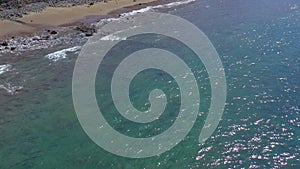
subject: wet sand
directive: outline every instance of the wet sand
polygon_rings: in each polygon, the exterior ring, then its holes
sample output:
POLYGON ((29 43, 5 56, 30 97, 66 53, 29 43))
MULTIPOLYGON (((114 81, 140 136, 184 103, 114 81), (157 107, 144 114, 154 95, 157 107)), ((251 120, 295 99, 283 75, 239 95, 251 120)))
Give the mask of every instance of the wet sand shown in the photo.
POLYGON ((33 26, 31 26, 24 24, 22 24, 17 22, 6 20, 1 20, 0 23, 0 38, 5 36, 8 35, 15 35, 27 33, 36 31, 38 29, 33 26))
POLYGON ((0 38, 4 38, 9 36, 35 32, 40 28, 49 26, 50 27, 55 27, 64 25, 64 26, 77 21, 82 20, 89 16, 96 15, 105 15, 115 10, 122 8, 155 1, 156 0, 138 0, 135 2, 132 0, 114 0, 106 2, 99 2, 92 5, 85 5, 69 7, 56 7, 58 8, 49 7, 38 13, 30 13, 24 16, 16 21, 2 20, 0 22, 0 38))

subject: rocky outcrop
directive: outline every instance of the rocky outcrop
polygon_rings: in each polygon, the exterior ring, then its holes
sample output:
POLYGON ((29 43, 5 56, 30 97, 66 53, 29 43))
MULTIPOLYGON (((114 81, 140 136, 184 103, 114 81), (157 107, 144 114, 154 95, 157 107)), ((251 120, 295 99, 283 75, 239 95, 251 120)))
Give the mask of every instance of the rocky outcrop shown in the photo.
POLYGON ((7 19, 14 20, 21 17, 29 12, 38 12, 42 10, 47 7, 63 7, 80 5, 85 4, 93 5, 96 2, 100 2, 104 0, 0 0, 0 19, 7 19))

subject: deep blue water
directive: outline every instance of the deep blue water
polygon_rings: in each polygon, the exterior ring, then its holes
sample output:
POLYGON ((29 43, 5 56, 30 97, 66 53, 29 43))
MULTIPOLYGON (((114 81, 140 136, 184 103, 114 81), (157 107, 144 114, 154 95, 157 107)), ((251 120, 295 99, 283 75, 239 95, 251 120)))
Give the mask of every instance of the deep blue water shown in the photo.
MULTIPOLYGON (((11 95, 1 91, 0 122, 0 168, 46 168, 129 169, 144 169, 160 168, 164 169, 211 168, 300 168, 300 119, 299 115, 300 109, 300 30, 300 2, 296 0, 212 0, 200 0, 195 2, 170 9, 160 9, 161 12, 168 12, 182 17, 193 23, 207 35, 215 47, 219 54, 225 69, 227 84, 227 99, 223 117, 217 129, 211 137, 203 144, 197 143, 200 130, 203 126, 203 118, 198 118, 193 128, 184 141, 171 150, 158 156, 144 159, 132 159, 116 156, 102 149, 92 142, 82 129, 76 117, 72 101, 72 76, 74 64, 78 53, 74 52, 66 53, 68 58, 53 62, 44 57, 48 53, 61 49, 63 47, 24 53, 24 57, 13 63, 9 63, 18 60, 17 56, 4 60, 15 68, 11 71, 0 75, 0 83, 11 82, 15 85, 23 85, 24 89, 19 94, 11 95)), ((134 106, 144 109, 146 94, 153 88, 158 86, 164 88, 167 94, 177 94, 176 84, 167 84, 173 77, 154 71, 137 75, 131 88, 135 92, 131 95, 134 106)), ((167 107, 169 113, 163 117, 168 120, 151 124, 148 129, 140 128, 131 123, 122 122, 110 114, 105 117, 121 132, 133 136, 140 132, 142 137, 160 133, 156 129, 166 129, 171 125, 176 115, 179 101, 175 99, 173 102, 174 106, 167 107)), ((205 72, 196 74, 204 88, 209 88, 208 78, 205 72)), ((205 97, 209 97, 210 93, 203 90, 203 106, 200 111, 207 111, 209 103, 205 97)), ((108 101, 103 103, 107 111, 114 111, 112 103, 108 101)), ((105 89, 97 88, 96 92, 100 100, 105 89)), ((191 60, 191 64, 197 65, 199 70, 205 69, 200 63, 195 63, 191 60)), ((106 77, 100 77, 97 83, 107 83, 106 77)), ((107 65, 108 74, 115 60, 112 56, 111 65, 107 65)), ((65 43, 64 47, 71 47, 65 43)))

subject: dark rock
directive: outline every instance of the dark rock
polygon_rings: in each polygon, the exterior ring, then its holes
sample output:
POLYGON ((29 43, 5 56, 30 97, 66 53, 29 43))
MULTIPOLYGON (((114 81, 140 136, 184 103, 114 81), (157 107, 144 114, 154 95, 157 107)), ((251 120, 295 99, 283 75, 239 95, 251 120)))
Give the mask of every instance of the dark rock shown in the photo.
POLYGON ((15 47, 11 47, 10 50, 13 51, 17 48, 15 47))
POLYGON ((8 42, 2 42, 1 45, 4 46, 8 46, 8 42))
POLYGON ((82 25, 76 27, 75 29, 84 33, 89 33, 90 34, 91 33, 95 33, 96 32, 96 28, 90 25, 86 24, 82 24, 82 25))
POLYGON ((41 39, 38 37, 33 37, 32 40, 37 41, 41 39))
POLYGON ((96 2, 104 2, 102 1, 108 2, 108 0, 0 0, 0 19, 11 19, 13 20, 22 17, 22 15, 25 15, 30 12, 38 12, 49 6, 54 7, 63 7, 81 5, 86 4, 91 5, 89 6, 95 5, 96 2))
POLYGON ((57 31, 54 31, 54 30, 49 33, 51 34, 57 34, 57 31))
POLYGON ((18 92, 16 93, 21 92, 22 88, 23 87, 17 87, 15 90, 15 92, 18 92))
POLYGON ((91 31, 87 32, 85 35, 88 37, 93 36, 93 32, 91 31))

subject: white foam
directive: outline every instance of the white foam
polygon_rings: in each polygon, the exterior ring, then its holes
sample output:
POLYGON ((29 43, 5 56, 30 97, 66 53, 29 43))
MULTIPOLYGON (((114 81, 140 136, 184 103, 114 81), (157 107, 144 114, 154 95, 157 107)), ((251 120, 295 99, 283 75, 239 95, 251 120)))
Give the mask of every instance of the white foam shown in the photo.
POLYGON ((6 85, 1 84, 0 87, 0 89, 4 89, 6 91, 10 94, 12 94, 12 95, 17 93, 23 89, 23 86, 13 86, 9 83, 6 83, 6 85))
POLYGON ((184 0, 186 1, 181 1, 169 3, 168 4, 160 5, 159 5, 154 8, 170 8, 175 7, 181 5, 187 4, 197 1, 195 0, 184 0))
POLYGON ((120 16, 121 18, 124 17, 132 16, 137 14, 147 12, 153 10, 151 9, 155 9, 155 6, 149 6, 138 10, 134 10, 130 12, 121 14, 120 16))
POLYGON ((9 71, 10 70, 12 66, 8 64, 3 64, 5 65, 0 65, 0 74, 2 74, 9 71))
POLYGON ((292 7, 291 5, 291 8, 289 9, 294 10, 298 9, 298 7, 295 3, 292 7))
POLYGON ((119 37, 113 34, 112 34, 105 36, 100 39, 100 40, 109 41, 113 41, 126 40, 126 38, 119 37))
POLYGON ((81 46, 74 46, 76 47, 69 48, 54 52, 55 53, 51 53, 45 56, 47 58, 50 60, 54 61, 55 62, 59 60, 64 59, 67 57, 67 52, 73 52, 77 51, 81 49, 81 46))
POLYGON ((146 12, 150 11, 154 9, 169 8, 175 7, 181 5, 188 4, 192 2, 194 2, 197 0, 184 0, 186 1, 182 1, 174 2, 166 4, 154 6, 149 6, 138 10, 134 10, 130 12, 121 14, 121 17, 136 15, 137 14, 146 12))
POLYGON ((138 14, 150 11, 153 11, 154 9, 169 8, 175 7, 181 5, 188 4, 192 2, 194 2, 197 0, 186 0, 182 1, 174 2, 170 3, 161 5, 153 6, 148 6, 144 8, 137 10, 133 10, 133 11, 121 14, 119 18, 113 18, 103 19, 98 23, 95 25, 100 26, 101 26, 106 23, 119 20, 121 18, 122 18, 135 15, 138 14))

